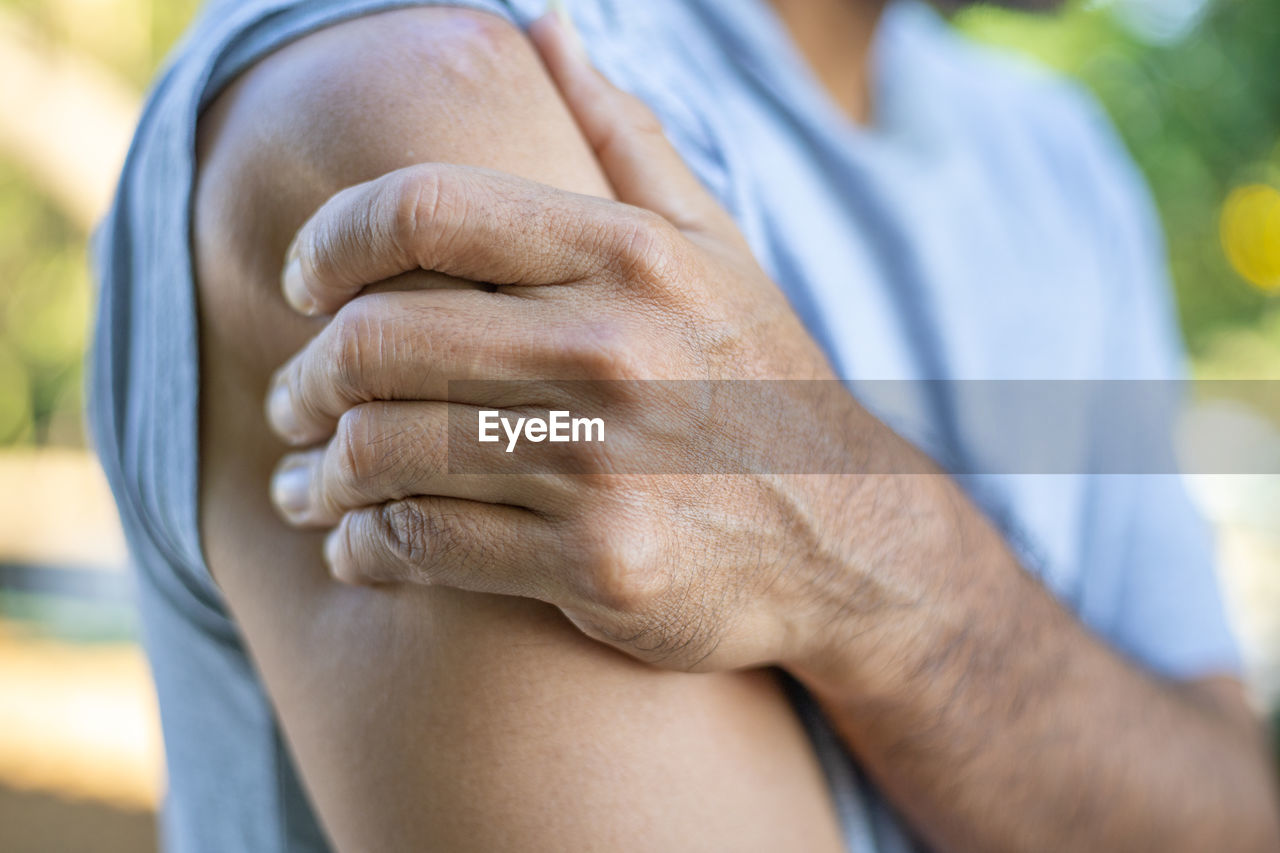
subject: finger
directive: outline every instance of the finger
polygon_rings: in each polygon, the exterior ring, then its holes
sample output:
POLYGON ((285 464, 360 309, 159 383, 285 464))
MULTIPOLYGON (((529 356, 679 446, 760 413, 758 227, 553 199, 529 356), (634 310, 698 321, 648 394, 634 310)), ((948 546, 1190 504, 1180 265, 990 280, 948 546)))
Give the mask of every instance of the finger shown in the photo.
POLYGON ((732 219, 685 164, 682 157, 665 136, 661 123, 647 106, 636 97, 617 88, 592 66, 575 32, 565 26, 561 15, 553 13, 540 18, 528 31, 549 72, 594 151, 619 200, 658 213, 682 230, 707 232, 726 237, 738 235, 732 219))
POLYGON ((531 512, 513 507, 438 497, 418 497, 348 513, 325 541, 325 559, 333 576, 344 583, 361 584, 405 582, 441 586, 551 601, 559 568, 558 543, 552 524, 531 512))
POLYGON ((366 294, 344 307, 332 321, 275 374, 267 400, 267 418, 275 433, 294 446, 310 445, 331 436, 340 415, 357 404, 378 400, 449 400, 450 382, 466 381, 471 396, 462 402, 508 406, 536 402, 511 396, 537 390, 534 380, 587 378, 583 366, 600 362, 593 328, 574 329, 567 320, 549 316, 552 309, 541 302, 497 293, 468 290, 431 291, 366 294), (483 396, 486 388, 493 390, 493 398, 483 396))
POLYGON ((475 431, 478 409, 446 403, 375 402, 358 406, 341 415, 334 436, 324 449, 291 454, 283 459, 273 476, 271 493, 274 504, 292 525, 311 527, 333 527, 348 511, 415 496, 451 497, 474 501, 543 508, 562 503, 564 483, 545 473, 535 473, 530 454, 487 454, 475 431))
POLYGON ((481 283, 541 285, 589 280, 614 262, 611 254, 600 249, 624 243, 636 226, 633 211, 607 200, 569 193, 500 172, 445 164, 424 164, 408 167, 337 193, 300 229, 289 250, 281 283, 286 297, 294 308, 308 315, 332 313, 366 286, 412 270, 428 270, 481 283))

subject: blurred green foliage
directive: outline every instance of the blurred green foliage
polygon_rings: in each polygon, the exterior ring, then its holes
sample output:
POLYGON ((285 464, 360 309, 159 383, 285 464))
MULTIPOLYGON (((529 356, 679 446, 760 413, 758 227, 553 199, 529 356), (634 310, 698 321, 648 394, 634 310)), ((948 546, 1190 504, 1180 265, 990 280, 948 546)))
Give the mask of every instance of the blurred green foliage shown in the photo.
POLYGON ((1232 188, 1255 181, 1280 186, 1280 127, 1280 3, 1251 0, 1217 0, 1193 34, 1173 45, 1146 44, 1098 4, 1076 4, 1060 16, 1036 18, 981 8, 964 14, 959 25, 978 39, 1030 53, 1046 63, 1081 79, 1102 101, 1151 184, 1165 227, 1183 328, 1192 355, 1217 362, 1222 348, 1238 349, 1228 340, 1239 333, 1256 339, 1262 330, 1265 362, 1222 365, 1215 371, 1257 376, 1280 363, 1280 324, 1265 318, 1277 310, 1277 300, 1246 283, 1230 266, 1220 244, 1219 221, 1222 203, 1232 188))
POLYGON ((83 236, 12 163, 0 160, 0 264, 8 280, 0 293, 0 443, 73 443, 79 441, 81 365, 88 319, 89 287, 83 257, 83 236))
MULTIPOLYGON (((1223 200, 1233 187, 1252 182, 1280 183, 1280 77, 1274 64, 1280 55, 1280 4, 1269 0, 1218 0, 1192 36, 1172 45, 1147 44, 1119 24, 1101 2, 1076 2, 1056 16, 1033 17, 981 7, 962 14, 958 25, 978 39, 1027 53, 1084 81, 1103 101, 1154 189, 1166 229, 1184 330, 1202 373, 1221 376, 1280 376, 1280 301, 1251 287, 1232 270, 1219 243, 1219 217, 1223 200)), ((80 444, 81 358, 87 337, 89 288, 85 265, 85 235, 15 163, 0 155, 0 336, 0 444, 80 444)), ((52 42, 73 48, 141 91, 198 4, 192 0, 0 0, 0 9, 20 15, 52 42)))
POLYGON ((102 65, 140 92, 146 88, 159 65, 201 4, 200 0, 0 0, 0 7, 19 16, 52 43, 71 46, 78 53, 102 65))
MULTIPOLYGON (((82 413, 83 356, 89 333, 91 291, 87 262, 86 233, 17 162, 0 149, 0 295, 0 446, 22 444, 77 446, 84 444, 82 413)), ((65 46, 88 59, 141 94, 162 59, 200 4, 195 0, 0 0, 0 11, 16 16, 50 45, 65 46)))

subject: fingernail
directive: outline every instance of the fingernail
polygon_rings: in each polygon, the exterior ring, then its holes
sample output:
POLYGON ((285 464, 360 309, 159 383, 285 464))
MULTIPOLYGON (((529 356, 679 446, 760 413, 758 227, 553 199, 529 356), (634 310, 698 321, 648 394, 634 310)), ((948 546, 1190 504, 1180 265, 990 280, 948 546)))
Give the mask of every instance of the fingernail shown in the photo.
POLYGON ((580 33, 575 24, 569 12, 567 5, 567 0, 548 0, 547 12, 553 15, 565 33, 569 45, 578 58, 584 61, 590 61, 580 33))
POLYGON ((339 537, 343 535, 342 526, 338 526, 325 537, 323 549, 324 559, 329 572, 336 580, 345 580, 339 573, 337 561, 340 555, 341 543, 339 537))
POLYGON ((297 523, 305 521, 310 505, 311 481, 311 467, 306 460, 294 458, 285 461, 273 476, 271 484, 271 495, 274 503, 290 522, 297 523))
POLYGON ((318 306, 305 284, 300 258, 296 256, 287 262, 282 277, 282 288, 287 301, 297 311, 307 316, 313 316, 318 313, 318 306))
POLYGON ((277 379, 268 395, 267 408, 268 419, 274 430, 283 437, 291 441, 301 440, 301 427, 292 400, 292 395, 287 383, 282 379, 277 379))

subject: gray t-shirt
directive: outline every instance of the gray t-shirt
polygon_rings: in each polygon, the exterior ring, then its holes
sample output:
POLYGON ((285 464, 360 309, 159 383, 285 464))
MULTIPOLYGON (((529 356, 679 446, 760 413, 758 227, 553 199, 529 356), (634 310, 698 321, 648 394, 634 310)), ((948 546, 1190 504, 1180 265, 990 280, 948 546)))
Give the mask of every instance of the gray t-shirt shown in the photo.
MULTIPOLYGON (((838 371, 848 379, 1166 379, 1179 376, 1181 359, 1171 315, 1161 240, 1145 189, 1097 108, 1071 85, 964 44, 928 8, 908 2, 890 9, 878 37, 878 117, 874 130, 853 127, 822 93, 764 0, 575 0, 573 12, 594 60, 609 77, 651 104, 691 167, 728 208, 838 371)), ((169 771, 163 826, 168 848, 177 851, 305 851, 326 849, 267 697, 203 559, 197 529, 198 330, 189 235, 197 116, 233 76, 273 49, 312 30, 355 16, 414 4, 482 8, 524 25, 543 10, 543 0, 220 0, 209 5, 175 54, 149 98, 112 210, 96 238, 100 302, 90 381, 92 433, 121 510, 135 562, 145 639, 159 692, 169 771)), ((1050 590, 1114 648, 1160 673, 1182 678, 1239 668, 1215 583, 1209 535, 1174 476, 987 475, 961 481, 1050 590)), ((838 743, 802 690, 795 701, 826 767, 852 852, 912 850, 909 834, 838 743)), ((920 444, 940 439, 951 459, 964 459, 976 442, 941 383, 927 386, 920 444)))

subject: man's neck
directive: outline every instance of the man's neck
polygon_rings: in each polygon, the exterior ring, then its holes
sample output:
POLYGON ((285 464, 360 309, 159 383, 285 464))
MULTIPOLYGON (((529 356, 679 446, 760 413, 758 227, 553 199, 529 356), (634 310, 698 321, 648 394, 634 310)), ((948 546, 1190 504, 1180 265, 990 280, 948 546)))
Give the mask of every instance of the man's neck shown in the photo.
POLYGON ((887 0, 770 0, 794 42, 833 101, 856 123, 870 123, 874 112, 872 98, 873 85, 870 56, 874 32, 887 0))

